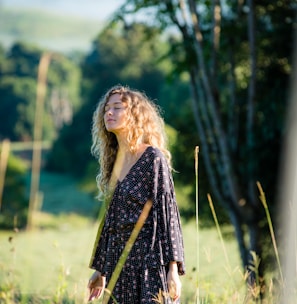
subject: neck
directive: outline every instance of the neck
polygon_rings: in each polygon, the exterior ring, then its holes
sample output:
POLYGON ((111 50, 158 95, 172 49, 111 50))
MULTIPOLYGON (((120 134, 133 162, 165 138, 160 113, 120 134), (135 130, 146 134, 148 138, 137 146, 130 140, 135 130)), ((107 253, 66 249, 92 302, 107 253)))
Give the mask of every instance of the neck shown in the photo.
POLYGON ((138 154, 142 149, 145 146, 147 146, 143 143, 138 143, 136 148, 135 151, 131 152, 130 146, 127 140, 127 136, 126 136, 123 134, 116 134, 118 145, 118 156, 134 156, 138 154))
POLYGON ((119 146, 118 150, 118 154, 123 155, 127 154, 128 153, 129 155, 130 151, 129 144, 127 141, 126 137, 122 136, 117 136, 118 148, 119 146))

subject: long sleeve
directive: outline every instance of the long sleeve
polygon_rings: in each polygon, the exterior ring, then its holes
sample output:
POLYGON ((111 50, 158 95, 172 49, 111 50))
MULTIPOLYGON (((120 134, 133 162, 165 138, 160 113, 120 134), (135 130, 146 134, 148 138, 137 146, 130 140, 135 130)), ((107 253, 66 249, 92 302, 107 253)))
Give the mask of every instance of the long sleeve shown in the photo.
POLYGON ((176 261, 178 264, 178 270, 180 275, 185 274, 184 248, 180 216, 176 200, 174 186, 171 172, 163 155, 157 150, 157 154, 154 160, 153 199, 157 220, 157 232, 158 244, 162 260, 165 265, 172 261, 176 261))

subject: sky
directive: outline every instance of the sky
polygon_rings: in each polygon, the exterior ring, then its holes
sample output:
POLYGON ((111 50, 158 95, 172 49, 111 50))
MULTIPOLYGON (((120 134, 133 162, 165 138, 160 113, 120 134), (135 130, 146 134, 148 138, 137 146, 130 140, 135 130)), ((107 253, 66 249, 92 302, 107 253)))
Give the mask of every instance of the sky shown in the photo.
POLYGON ((31 9, 31 8, 44 10, 55 13, 72 15, 74 16, 97 20, 105 20, 118 8, 126 1, 122 0, 82 0, 84 1, 76 0, 78 1, 70 0, 0 0, 0 4, 4 7, 15 8, 22 8, 31 9))

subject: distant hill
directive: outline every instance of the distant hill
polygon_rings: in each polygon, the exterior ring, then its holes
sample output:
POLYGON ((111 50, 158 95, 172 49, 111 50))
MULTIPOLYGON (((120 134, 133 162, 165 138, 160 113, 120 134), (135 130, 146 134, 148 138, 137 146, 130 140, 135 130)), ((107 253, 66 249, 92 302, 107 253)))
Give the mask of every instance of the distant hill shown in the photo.
POLYGON ((103 21, 95 21, 77 17, 61 15, 44 11, 29 9, 21 9, 1 8, 0 6, 0 43, 6 47, 8 47, 15 41, 26 41, 51 50, 66 52, 77 51, 85 51, 89 49, 93 40, 103 27, 103 21))

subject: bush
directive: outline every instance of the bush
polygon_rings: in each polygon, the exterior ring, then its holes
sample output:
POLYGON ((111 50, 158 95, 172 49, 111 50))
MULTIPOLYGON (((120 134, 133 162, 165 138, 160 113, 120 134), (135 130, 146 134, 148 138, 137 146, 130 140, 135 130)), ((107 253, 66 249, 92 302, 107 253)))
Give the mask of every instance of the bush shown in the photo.
POLYGON ((14 156, 10 156, 8 162, 3 193, 1 213, 0 214, 0 229, 23 228, 26 224, 26 220, 29 201, 26 197, 26 181, 25 177, 26 173, 26 164, 20 159, 14 156))

